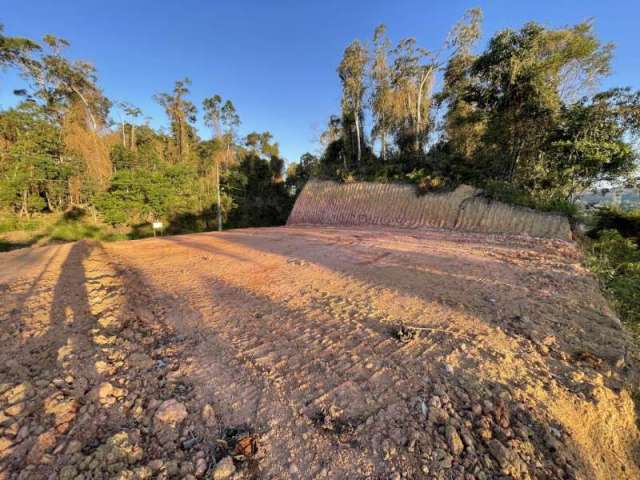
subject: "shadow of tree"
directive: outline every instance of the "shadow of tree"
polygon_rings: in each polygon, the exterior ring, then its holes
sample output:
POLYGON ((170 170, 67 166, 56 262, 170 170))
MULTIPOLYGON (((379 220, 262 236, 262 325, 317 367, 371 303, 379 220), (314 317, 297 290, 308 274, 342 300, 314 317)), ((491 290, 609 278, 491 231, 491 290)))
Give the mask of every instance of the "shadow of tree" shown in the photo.
MULTIPOLYGON (((399 342, 383 329, 371 328, 369 322, 335 316, 328 304, 297 308, 246 288, 212 272, 206 274, 191 272, 192 289, 209 285, 204 302, 194 304, 181 289, 166 291, 152 285, 143 272, 128 264, 140 283, 155 290, 154 297, 172 304, 175 328, 195 341, 188 378, 202 395, 211 398, 222 417, 231 422, 249 421, 259 431, 268 431, 272 421, 285 422, 278 427, 295 433, 303 425, 314 430, 304 452, 296 451, 295 455, 307 456, 309 471, 302 472, 311 478, 325 467, 322 461, 328 444, 332 455, 347 456, 350 461, 359 462, 374 459, 376 478, 387 478, 398 466, 414 478, 422 478, 422 459, 427 458, 434 469, 447 458, 439 458, 449 451, 446 425, 452 424, 473 446, 454 461, 452 474, 463 474, 461 469, 485 471, 489 479, 508 474, 516 478, 575 478, 578 471, 590 478, 596 477, 590 461, 567 433, 540 409, 532 411, 515 397, 513 385, 489 380, 474 372, 474 364, 462 365, 455 375, 445 374, 445 358, 456 339, 442 333, 422 337, 408 345, 399 342), (329 411, 334 406, 339 412, 333 422, 353 425, 346 438, 342 429, 335 435, 315 422, 318 412, 329 411), (440 402, 450 422, 443 422, 430 413, 436 402, 440 402), (398 457, 386 462, 382 460, 393 449, 398 449, 398 457), (474 404, 481 404, 479 414, 474 404)), ((286 462, 277 452, 288 447, 286 439, 275 439, 270 451, 278 461, 286 462)), ((195 241, 180 244, 193 249, 195 241)))

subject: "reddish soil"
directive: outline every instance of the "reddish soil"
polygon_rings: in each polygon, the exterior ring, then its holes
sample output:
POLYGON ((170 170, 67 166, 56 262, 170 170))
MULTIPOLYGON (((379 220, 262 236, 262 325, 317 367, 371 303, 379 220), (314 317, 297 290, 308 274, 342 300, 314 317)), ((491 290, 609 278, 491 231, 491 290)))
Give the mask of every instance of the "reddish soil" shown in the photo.
POLYGON ((289 227, 239 230, 106 244, 83 242, 0 254, 0 479, 203 478, 407 478, 478 479, 509 478, 638 479, 640 438, 630 393, 635 387, 637 352, 599 291, 597 282, 583 267, 575 244, 568 242, 445 232, 408 232, 402 230, 289 227))

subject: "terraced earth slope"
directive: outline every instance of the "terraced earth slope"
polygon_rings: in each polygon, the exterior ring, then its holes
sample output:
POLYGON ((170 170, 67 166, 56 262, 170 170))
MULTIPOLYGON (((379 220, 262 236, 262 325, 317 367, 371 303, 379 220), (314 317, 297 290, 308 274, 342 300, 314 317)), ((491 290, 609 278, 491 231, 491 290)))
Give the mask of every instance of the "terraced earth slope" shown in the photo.
POLYGON ((522 239, 487 235, 386 229, 285 227, 168 237, 103 245, 84 242, 0 254, 0 479, 214 478, 331 479, 637 479, 640 436, 630 391, 635 386, 637 354, 601 295, 595 280, 583 268, 575 245, 567 241, 522 239))
POLYGON ((288 220, 287 225, 382 226, 419 230, 437 228, 473 232, 507 234, 570 240, 572 235, 568 219, 564 215, 545 213, 484 198, 479 189, 466 185, 461 185, 455 191, 418 195, 414 185, 364 182, 340 183, 332 181, 310 180, 306 185, 296 201, 288 220))

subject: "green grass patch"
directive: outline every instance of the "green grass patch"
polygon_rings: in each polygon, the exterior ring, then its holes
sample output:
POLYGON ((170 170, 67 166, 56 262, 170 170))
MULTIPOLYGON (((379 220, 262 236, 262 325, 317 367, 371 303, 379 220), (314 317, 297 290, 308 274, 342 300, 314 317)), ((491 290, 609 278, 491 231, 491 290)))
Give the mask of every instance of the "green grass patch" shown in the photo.
POLYGON ((13 215, 5 215, 0 218, 0 252, 8 251, 35 245, 45 245, 51 243, 68 242, 86 239, 93 239, 103 241, 111 241, 129 239, 127 233, 119 232, 110 226, 95 221, 81 209, 73 209, 63 214, 47 214, 37 215, 30 218, 23 218, 13 215))
POLYGON ((0 233, 5 233, 17 231, 23 231, 32 232, 41 229, 45 223, 47 223, 46 217, 39 216, 21 217, 12 213, 0 213, 0 233))

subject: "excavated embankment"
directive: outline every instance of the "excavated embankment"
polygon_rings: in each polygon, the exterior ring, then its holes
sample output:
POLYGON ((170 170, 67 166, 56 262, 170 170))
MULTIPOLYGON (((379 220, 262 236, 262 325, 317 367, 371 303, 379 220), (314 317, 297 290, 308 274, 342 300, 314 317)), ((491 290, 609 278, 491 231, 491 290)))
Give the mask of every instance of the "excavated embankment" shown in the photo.
POLYGON ((418 229, 425 228, 438 228, 474 232, 522 235, 571 240, 571 230, 567 218, 561 215, 541 213, 533 210, 488 200, 479 196, 480 190, 464 185, 451 192, 429 194, 418 196, 413 186, 408 185, 373 183, 358 183, 340 184, 335 182, 315 180, 308 182, 296 202, 288 221, 288 225, 328 225, 351 226, 379 225, 383 226, 418 229))

